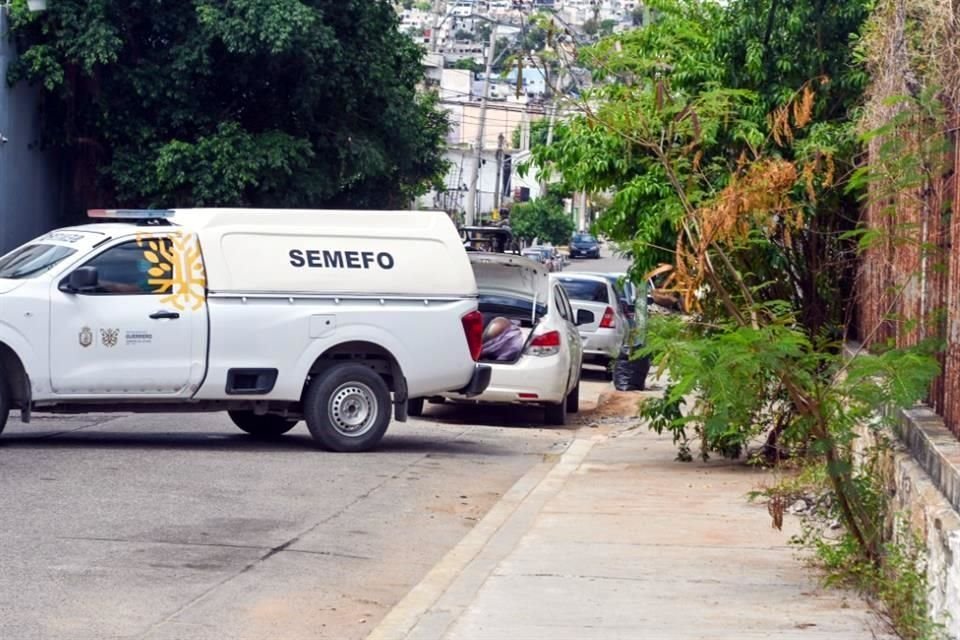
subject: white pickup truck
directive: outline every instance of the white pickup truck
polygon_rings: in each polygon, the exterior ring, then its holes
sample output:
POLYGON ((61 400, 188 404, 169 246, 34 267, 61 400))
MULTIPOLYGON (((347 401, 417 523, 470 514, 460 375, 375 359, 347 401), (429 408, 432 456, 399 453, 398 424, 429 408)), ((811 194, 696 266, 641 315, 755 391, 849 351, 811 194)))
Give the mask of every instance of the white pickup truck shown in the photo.
POLYGON ((214 209, 166 211, 90 211, 101 222, 54 231, 0 257, 0 431, 14 407, 27 423, 32 413, 227 411, 238 428, 258 437, 278 437, 304 419, 318 445, 333 451, 364 451, 382 439, 392 416, 405 421, 408 399, 452 391, 478 395, 489 384, 490 368, 476 363, 481 347, 482 317, 477 310, 477 286, 456 227, 443 213, 214 209))

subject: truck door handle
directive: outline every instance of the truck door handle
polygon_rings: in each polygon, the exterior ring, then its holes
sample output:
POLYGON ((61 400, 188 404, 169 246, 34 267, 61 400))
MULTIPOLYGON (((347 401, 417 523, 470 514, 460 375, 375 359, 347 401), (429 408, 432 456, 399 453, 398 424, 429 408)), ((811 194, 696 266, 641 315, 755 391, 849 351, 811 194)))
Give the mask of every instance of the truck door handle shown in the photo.
POLYGON ((181 315, 177 312, 163 310, 155 312, 149 316, 152 319, 178 319, 181 315))

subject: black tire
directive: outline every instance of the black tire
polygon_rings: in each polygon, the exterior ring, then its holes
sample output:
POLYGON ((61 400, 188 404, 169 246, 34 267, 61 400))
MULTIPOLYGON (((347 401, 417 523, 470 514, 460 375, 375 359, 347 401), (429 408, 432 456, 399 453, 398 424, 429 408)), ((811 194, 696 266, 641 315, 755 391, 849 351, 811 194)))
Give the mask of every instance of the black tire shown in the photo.
POLYGON ((343 363, 332 367, 311 380, 304 399, 304 413, 307 425, 314 439, 322 448, 337 452, 359 452, 371 450, 381 441, 390 423, 392 406, 389 389, 383 379, 371 369, 363 365, 343 363))
POLYGON ((579 380, 576 385, 567 396, 566 401, 566 409, 567 413, 574 414, 579 412, 579 380))
POLYGON ((296 426, 299 421, 279 415, 271 414, 258 415, 251 411, 234 410, 227 413, 235 425, 248 434, 261 439, 272 439, 277 438, 288 432, 296 426))
POLYGON ((3 369, 0 367, 0 433, 2 433, 8 420, 12 401, 8 383, 7 382, 3 369))
POLYGON ((567 412, 567 401, 565 400, 557 404, 546 406, 544 410, 544 418, 545 424, 550 425, 561 426, 566 424, 567 412))
POLYGON ((408 400, 407 412, 410 417, 420 417, 423 415, 425 399, 421 397, 408 400))

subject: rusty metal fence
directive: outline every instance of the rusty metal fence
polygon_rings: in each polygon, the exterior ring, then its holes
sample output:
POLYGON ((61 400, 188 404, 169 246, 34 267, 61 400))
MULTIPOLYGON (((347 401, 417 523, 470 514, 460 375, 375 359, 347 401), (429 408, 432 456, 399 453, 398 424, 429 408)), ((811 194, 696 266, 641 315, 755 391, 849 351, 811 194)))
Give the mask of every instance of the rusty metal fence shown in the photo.
MULTIPOLYGON (((859 338, 868 345, 896 344, 901 347, 914 345, 925 339, 936 339, 944 346, 938 353, 942 373, 931 385, 928 401, 953 432, 960 437, 960 249, 960 216, 951 213, 960 211, 960 147, 957 135, 960 117, 958 112, 947 132, 945 160, 923 183, 890 196, 880 193, 872 193, 864 215, 866 225, 877 231, 878 241, 863 252, 857 291, 857 305, 859 338)), ((874 141, 869 149, 871 157, 879 153, 880 141, 874 141)))

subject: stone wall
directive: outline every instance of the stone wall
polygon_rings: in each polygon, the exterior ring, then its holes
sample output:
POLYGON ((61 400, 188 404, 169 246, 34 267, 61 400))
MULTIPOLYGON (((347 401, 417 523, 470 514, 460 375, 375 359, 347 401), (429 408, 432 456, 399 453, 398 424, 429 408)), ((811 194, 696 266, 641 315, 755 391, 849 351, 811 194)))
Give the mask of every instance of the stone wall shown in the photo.
MULTIPOLYGON (((891 497, 891 511, 898 520, 909 525, 909 531, 925 544, 927 577, 930 588, 928 599, 932 618, 945 626, 949 639, 960 640, 960 443, 933 411, 927 407, 902 412, 899 431, 900 442, 888 452, 880 467, 885 470, 885 481, 891 497)), ((873 431, 865 426, 860 435, 860 448, 863 452, 873 444, 873 431)), ((899 535, 896 527, 891 524, 890 528, 894 536, 899 535)))

